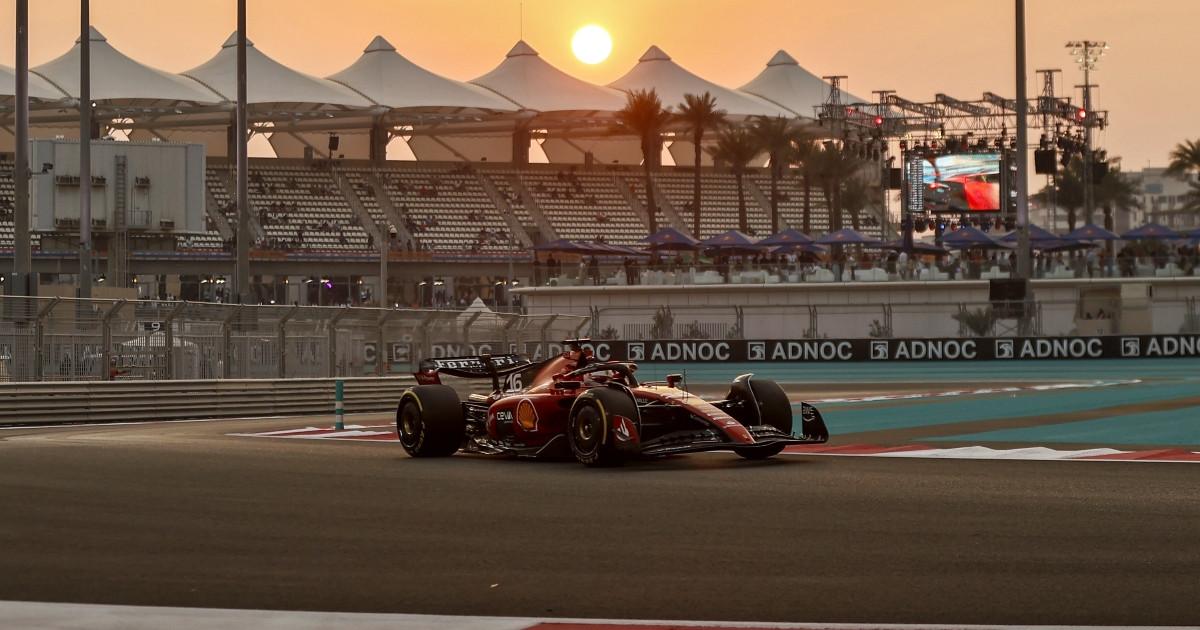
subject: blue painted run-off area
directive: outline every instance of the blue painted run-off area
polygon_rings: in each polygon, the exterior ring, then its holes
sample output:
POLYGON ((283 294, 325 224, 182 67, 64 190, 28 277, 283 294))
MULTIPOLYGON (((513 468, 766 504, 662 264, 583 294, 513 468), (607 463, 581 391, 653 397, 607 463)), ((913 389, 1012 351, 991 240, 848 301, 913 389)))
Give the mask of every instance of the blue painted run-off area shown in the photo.
MULTIPOLYGON (((721 383, 747 372, 784 383, 828 383, 841 389, 863 384, 883 384, 878 389, 885 392, 889 383, 928 384, 927 392, 961 391, 956 395, 869 401, 825 402, 819 405, 833 436, 840 442, 852 441, 855 433, 1043 416, 1051 423, 1054 415, 1085 411, 1104 414, 1107 408, 1200 397, 1200 359, 1144 359, 1132 360, 844 363, 736 363, 642 364, 638 375, 641 380, 661 379, 668 373, 683 372, 692 383, 721 383), (1033 390, 1035 384, 1064 382, 1084 384, 1106 383, 1099 387, 1033 390), (1019 391, 975 394, 970 391, 1002 384, 1018 387, 1019 391)), ((1200 447, 1200 405, 1188 404, 1165 411, 1119 413, 1103 418, 923 439, 965 442, 1063 443, 1129 445, 1148 444, 1200 447)), ((905 391, 920 391, 926 388, 906 386, 905 391)))

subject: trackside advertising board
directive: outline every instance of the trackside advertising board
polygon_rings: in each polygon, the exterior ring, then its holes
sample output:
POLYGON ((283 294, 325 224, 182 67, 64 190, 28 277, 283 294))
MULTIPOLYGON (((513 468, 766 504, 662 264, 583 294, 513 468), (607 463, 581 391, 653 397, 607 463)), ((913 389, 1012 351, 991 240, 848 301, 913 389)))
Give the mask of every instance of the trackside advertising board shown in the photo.
MULTIPOLYGON (((1139 336, 964 338, 914 339, 841 339, 749 340, 591 341, 591 347, 599 360, 627 360, 642 363, 675 362, 815 362, 1028 360, 1035 359, 1094 359, 1200 357, 1200 335, 1145 335, 1139 336)), ((526 350, 533 361, 543 358, 537 347, 533 343, 526 350)))
MULTIPOLYGON (((963 338, 744 340, 669 340, 659 341, 595 340, 585 343, 600 361, 625 360, 641 363, 700 362, 835 362, 940 361, 1094 359, 1200 357, 1200 334, 1177 335, 963 338)), ((488 354, 522 353, 535 362, 557 355, 565 349, 558 343, 507 344, 498 341, 463 344, 432 344, 430 359, 488 354)), ((391 343, 389 349, 392 362, 407 362, 413 350, 409 343, 391 343)), ((375 344, 367 343, 368 364, 375 361, 375 344)))

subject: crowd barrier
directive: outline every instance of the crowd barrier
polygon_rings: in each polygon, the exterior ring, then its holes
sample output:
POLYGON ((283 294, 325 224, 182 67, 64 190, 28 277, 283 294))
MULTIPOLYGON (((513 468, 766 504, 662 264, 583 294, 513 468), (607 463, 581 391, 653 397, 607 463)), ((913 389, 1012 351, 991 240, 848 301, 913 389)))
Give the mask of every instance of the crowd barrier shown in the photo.
MULTIPOLYGON (((336 379, 248 379, 244 380, 212 380, 0 383, 0 425, 11 425, 106 422, 326 414, 334 414, 336 379)), ((344 378, 345 413, 393 411, 403 390, 415 383, 412 376, 344 378)))

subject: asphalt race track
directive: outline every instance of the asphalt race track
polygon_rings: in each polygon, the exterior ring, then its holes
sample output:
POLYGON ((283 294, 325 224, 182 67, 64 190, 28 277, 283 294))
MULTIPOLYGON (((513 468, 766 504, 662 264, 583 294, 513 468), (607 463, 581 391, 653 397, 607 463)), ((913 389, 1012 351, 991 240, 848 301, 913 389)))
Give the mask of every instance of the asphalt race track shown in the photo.
MULTIPOLYGON (((572 462, 525 462, 475 456, 435 460, 409 460, 395 442, 283 440, 228 436, 329 423, 329 417, 2 430, 0 442, 0 599, 170 606, 517 616, 825 622, 984 624, 1200 624, 1200 466, 1188 463, 1007 461, 785 455, 769 462, 746 462, 727 454, 690 455, 605 470, 587 469, 572 462)), ((864 424, 863 433, 886 442, 887 433, 864 424)), ((367 416, 352 421, 379 425, 386 416, 367 416)), ((911 426, 896 429, 908 440, 911 426)))

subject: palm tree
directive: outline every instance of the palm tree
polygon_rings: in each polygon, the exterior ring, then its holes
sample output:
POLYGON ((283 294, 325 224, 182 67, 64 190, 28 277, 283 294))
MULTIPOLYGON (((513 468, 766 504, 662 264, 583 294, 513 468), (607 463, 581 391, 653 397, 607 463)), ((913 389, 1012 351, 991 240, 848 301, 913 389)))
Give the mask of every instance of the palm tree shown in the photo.
POLYGON ((713 154, 715 159, 729 164, 736 180, 738 195, 738 207, 739 229, 744 232, 749 232, 743 183, 743 177, 745 173, 747 164, 759 153, 761 147, 754 135, 748 130, 741 128, 730 128, 721 132, 713 154))
POLYGON ((675 118, 683 123, 691 135, 694 146, 694 173, 692 206, 693 216, 693 235, 699 238, 701 215, 701 173, 702 141, 707 130, 717 130, 726 123, 725 110, 715 108, 715 97, 706 91, 701 95, 685 94, 683 103, 679 105, 679 111, 675 118))
POLYGON ((781 117, 758 116, 751 130, 761 146, 768 154, 770 158, 770 181, 771 185, 770 198, 770 227, 772 235, 777 233, 779 225, 778 216, 778 180, 787 161, 789 153, 796 135, 788 119, 781 117))
POLYGON ((1137 197, 1139 189, 1129 176, 1121 171, 1119 165, 1115 164, 1116 160, 1110 160, 1110 166, 1107 175, 1095 185, 1095 200, 1104 212, 1104 224, 1105 229, 1112 231, 1114 227, 1114 212, 1118 210, 1127 212, 1142 205, 1137 197))
POLYGON ((631 131, 640 137, 643 156, 643 165, 645 184, 646 206, 649 218, 649 228, 651 233, 657 232, 657 208, 654 198, 651 177, 652 167, 658 164, 661 150, 661 133, 672 117, 670 109, 664 107, 654 89, 636 90, 628 94, 625 107, 617 113, 618 120, 631 131))
POLYGON ((856 177, 850 177, 843 182, 840 193, 840 201, 842 208, 850 214, 852 226, 856 231, 860 229, 860 214, 872 201, 872 195, 873 189, 867 185, 865 181, 856 177))
POLYGON ((829 205, 831 231, 841 230, 843 226, 842 205, 842 182, 859 171, 862 166, 862 161, 843 147, 833 143, 827 143, 823 150, 819 151, 816 157, 814 168, 820 181, 829 205))
POLYGON ((1193 172, 1200 173, 1200 140, 1185 140, 1184 142, 1177 144, 1169 156, 1171 160, 1166 171, 1166 174, 1182 178, 1193 172))
MULTIPOLYGON (((1185 178, 1194 171, 1200 177, 1200 140, 1186 140, 1176 146, 1170 155, 1171 161, 1168 166, 1166 173, 1181 178, 1185 178)), ((1200 211, 1200 181, 1190 182, 1190 190, 1187 196, 1185 209, 1192 211, 1200 211)))
POLYGON ((1073 231, 1076 227, 1078 212, 1085 204, 1083 176, 1083 160, 1073 159, 1067 168, 1058 170, 1053 179, 1053 187, 1047 186, 1033 196, 1051 208, 1051 214, 1056 212, 1055 205, 1066 209, 1067 215, 1068 230, 1073 231))
POLYGON ((811 197, 812 181, 817 175, 816 166, 820 151, 813 137, 805 135, 801 135, 794 140, 788 162, 798 165, 797 172, 802 179, 803 195, 803 202, 802 231, 807 234, 811 234, 811 197))

